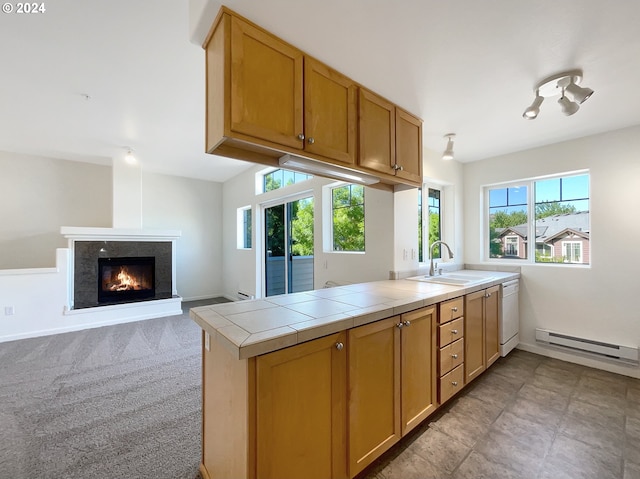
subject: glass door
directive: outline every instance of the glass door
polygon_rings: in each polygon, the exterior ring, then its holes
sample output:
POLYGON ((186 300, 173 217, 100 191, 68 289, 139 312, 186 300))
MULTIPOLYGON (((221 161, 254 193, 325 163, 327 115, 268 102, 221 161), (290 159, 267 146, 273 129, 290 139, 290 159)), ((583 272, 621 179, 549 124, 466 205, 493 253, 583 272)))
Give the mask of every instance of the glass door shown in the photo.
POLYGON ((266 296, 311 290, 313 289, 313 257, 314 245, 313 222, 313 197, 308 197, 265 208, 265 269, 265 292, 266 296))

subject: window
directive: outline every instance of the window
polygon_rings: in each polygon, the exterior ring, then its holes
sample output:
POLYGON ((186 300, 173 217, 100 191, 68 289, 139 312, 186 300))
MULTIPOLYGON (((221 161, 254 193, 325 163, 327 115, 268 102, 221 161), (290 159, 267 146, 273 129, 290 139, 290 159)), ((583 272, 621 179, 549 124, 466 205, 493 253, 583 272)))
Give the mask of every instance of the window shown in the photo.
POLYGON ((365 251, 364 220, 364 187, 360 185, 350 185, 352 184, 334 188, 331 190, 332 200, 332 251, 344 251, 361 252, 365 251))
POLYGON ((489 189, 489 258, 527 259, 526 248, 523 248, 522 256, 519 255, 518 236, 526 241, 528 234, 528 188, 524 184, 512 187, 489 189))
POLYGON ((505 236, 505 256, 518 257, 519 255, 519 242, 517 236, 505 236))
POLYGON ((237 222, 238 223, 237 246, 240 249, 252 249, 252 210, 250 206, 238 209, 237 222))
POLYGON ((522 260, 538 263, 559 263, 590 264, 589 255, 590 226, 589 205, 589 173, 583 173, 540 179, 521 181, 512 186, 492 187, 485 188, 488 201, 488 257, 493 259, 522 260))
MULTIPOLYGON (((418 196, 418 248, 419 262, 424 262, 428 255, 428 251, 431 245, 436 241, 442 240, 441 197, 441 191, 434 188, 427 188, 427 203, 428 207, 425 212, 422 207, 423 201, 424 190, 420 188, 418 196), (428 242, 425 246, 423 239, 423 233, 424 229, 423 225, 428 225, 428 242)), ((434 258, 441 258, 440 245, 438 245, 434 248, 433 255, 434 258)))
POLYGON ((279 189, 289 185, 305 181, 313 177, 312 175, 292 171, 283 169, 277 169, 264 175, 263 180, 263 191, 266 192, 279 189))
POLYGON ((582 263, 582 243, 576 242, 567 241, 562 243, 563 257, 564 262, 573 263, 582 263))

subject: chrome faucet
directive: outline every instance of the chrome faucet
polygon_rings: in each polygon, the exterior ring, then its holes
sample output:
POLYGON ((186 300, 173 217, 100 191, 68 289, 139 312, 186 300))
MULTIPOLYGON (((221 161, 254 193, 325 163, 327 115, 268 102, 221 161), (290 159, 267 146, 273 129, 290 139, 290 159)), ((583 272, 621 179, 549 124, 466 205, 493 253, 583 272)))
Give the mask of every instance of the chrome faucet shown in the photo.
POLYGON ((429 276, 434 276, 434 270, 433 251, 435 246, 439 244, 441 244, 445 246, 448 251, 449 257, 451 259, 453 259, 453 254, 450 248, 445 242, 439 240, 434 242, 433 242, 430 247, 430 261, 429 276))

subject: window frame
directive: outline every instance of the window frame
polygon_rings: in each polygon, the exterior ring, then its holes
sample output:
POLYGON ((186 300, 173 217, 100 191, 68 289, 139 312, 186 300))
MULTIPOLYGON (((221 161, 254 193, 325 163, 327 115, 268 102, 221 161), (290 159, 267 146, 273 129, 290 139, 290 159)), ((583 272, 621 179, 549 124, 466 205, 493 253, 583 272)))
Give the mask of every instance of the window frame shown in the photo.
POLYGON ((253 249, 253 209, 251 205, 237 208, 237 236, 236 245, 238 250, 249 250, 253 249), (250 216, 248 224, 247 222, 247 212, 250 216), (249 242, 247 246, 247 238, 249 242), (246 230, 248 225, 248 231, 246 230))
MULTIPOLYGON (((536 183, 548 180, 561 179, 586 175, 588 184, 588 197, 584 198, 565 200, 561 199, 556 202, 560 203, 571 201, 588 201, 589 226, 591 225, 591 204, 592 200, 591 187, 591 173, 589 169, 584 169, 524 179, 520 179, 502 183, 484 185, 481 188, 483 200, 482 220, 483 228, 481 245, 483 261, 498 264, 509 264, 537 266, 548 266, 552 265, 579 268, 590 268, 593 264, 591 255, 588 263, 579 263, 570 261, 552 262, 536 261, 537 241, 527 239, 525 247, 527 258, 519 258, 511 256, 505 258, 499 258, 491 257, 490 224, 490 203, 489 198, 491 190, 521 187, 527 187, 527 201, 526 205, 528 236, 536 233, 536 183)), ((580 257, 584 258, 584 246, 581 241, 565 240, 574 243, 580 243, 580 257)), ((589 250, 591 250, 592 235, 589 227, 589 250)), ((550 248, 553 254, 553 247, 550 248)))
MULTIPOLYGON (((424 264, 430 261, 429 251, 430 253, 429 233, 431 210, 429 202, 431 190, 438 193, 439 227, 439 235, 438 240, 443 241, 444 234, 443 207, 443 200, 445 192, 443 186, 424 183, 419 190, 418 194, 420 201, 418 205, 420 220, 419 228, 422 227, 422 242, 420 242, 420 231, 418 231, 418 263, 424 264)), ((434 253, 434 259, 442 259, 442 250, 438 247, 434 252, 438 253, 436 256, 434 253)))

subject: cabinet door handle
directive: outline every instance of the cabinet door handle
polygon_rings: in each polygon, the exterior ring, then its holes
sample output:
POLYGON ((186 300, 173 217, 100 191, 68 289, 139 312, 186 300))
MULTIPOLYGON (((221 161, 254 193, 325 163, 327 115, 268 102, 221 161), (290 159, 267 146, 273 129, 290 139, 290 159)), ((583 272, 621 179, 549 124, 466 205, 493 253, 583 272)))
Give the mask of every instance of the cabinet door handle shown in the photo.
POLYGON ((315 142, 314 138, 313 137, 309 137, 311 138, 308 138, 308 143, 310 144, 314 144, 315 142))
POLYGON ((453 354, 451 355, 453 359, 457 359, 458 358, 458 354, 453 354))
POLYGON ((458 383, 457 381, 452 381, 452 382, 451 384, 455 387, 457 387, 458 383))
POLYGON ((393 169, 396 171, 403 171, 403 166, 396 164, 394 164, 393 169))
POLYGON ((410 320, 409 322, 408 320, 404 322, 404 326, 409 327, 411 325, 410 320))
POLYGON ((340 351, 344 348, 344 344, 341 342, 337 342, 335 346, 338 351, 340 351))
POLYGON ((455 329, 451 330, 451 332, 452 334, 456 335, 458 334, 458 330, 456 329, 455 329))
POLYGON ((487 293, 486 295, 485 293, 485 298, 487 298, 491 297, 492 293, 487 293))
POLYGON ((402 322, 401 322, 396 325, 399 329, 402 329, 404 327, 404 323, 402 322))
POLYGON ((458 310, 458 308, 456 307, 452 307, 451 310, 453 312, 457 312, 458 310))
POLYGON ((305 139, 305 135, 302 133, 301 133, 296 137, 300 140, 304 140, 305 139))

